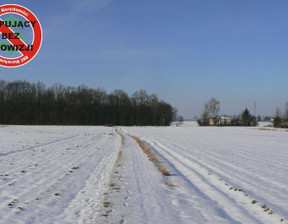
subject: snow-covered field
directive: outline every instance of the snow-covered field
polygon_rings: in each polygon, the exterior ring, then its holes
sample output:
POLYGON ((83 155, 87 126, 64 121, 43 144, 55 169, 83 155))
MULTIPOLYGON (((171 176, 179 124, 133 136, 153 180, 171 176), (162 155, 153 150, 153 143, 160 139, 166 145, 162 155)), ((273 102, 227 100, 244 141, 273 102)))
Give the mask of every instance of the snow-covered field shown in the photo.
POLYGON ((200 223, 265 223, 269 224, 280 223, 288 223, 288 132, 240 128, 194 127, 121 127, 116 128, 106 127, 68 127, 36 126, 2 126, 0 132, 0 223, 132 223, 149 223, 156 224, 183 223, 187 224, 200 223), (164 176, 150 160, 131 136, 139 136, 143 143, 147 144, 163 166, 169 171, 170 176, 164 176))
POLYGON ((95 212, 101 208, 105 190, 116 159, 120 144, 120 137, 116 134, 112 128, 96 127, 36 127, 13 126, 0 128, 0 202, 0 223, 89 223, 87 222, 95 223, 95 212))

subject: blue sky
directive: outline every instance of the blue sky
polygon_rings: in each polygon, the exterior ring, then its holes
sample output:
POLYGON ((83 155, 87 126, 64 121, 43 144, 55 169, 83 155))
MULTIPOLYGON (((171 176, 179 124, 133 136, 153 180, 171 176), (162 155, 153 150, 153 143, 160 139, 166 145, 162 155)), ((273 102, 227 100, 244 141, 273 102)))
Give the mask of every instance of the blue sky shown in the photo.
MULTIPOLYGON (((0 79, 15 80, 41 81, 49 86, 55 83, 61 83, 65 85, 77 85, 84 84, 92 88, 101 87, 108 91, 121 88, 130 94, 142 88, 177 107, 180 113, 186 118, 192 118, 202 112, 204 103, 212 97, 218 98, 221 105, 221 114, 238 114, 247 107, 252 113, 254 100, 257 102, 257 112, 261 115, 273 115, 277 106, 282 108, 288 100, 288 1, 284 0, 181 0, 147 0, 143 1, 129 0, 78 0, 42 1, 30 0, 17 2, 33 11, 40 20, 44 33, 42 48, 36 57, 27 65, 14 69, 0 68, 0 79)), ((8 0, 4 3, 16 3, 8 0)))

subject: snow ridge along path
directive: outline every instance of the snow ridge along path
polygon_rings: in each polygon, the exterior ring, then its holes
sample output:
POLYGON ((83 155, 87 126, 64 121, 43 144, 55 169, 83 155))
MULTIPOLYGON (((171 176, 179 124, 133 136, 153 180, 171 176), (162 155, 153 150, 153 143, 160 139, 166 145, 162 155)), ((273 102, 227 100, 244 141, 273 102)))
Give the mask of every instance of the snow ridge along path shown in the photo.
MULTIPOLYGON (((196 207, 197 202, 187 201, 184 194, 175 190, 173 186, 168 186, 166 183, 168 178, 161 174, 158 170, 142 151, 137 142, 131 137, 127 135, 124 135, 125 141, 122 151, 122 164, 115 169, 114 175, 110 183, 113 183, 106 193, 105 202, 108 208, 103 208, 102 214, 100 218, 101 222, 99 223, 153 223, 157 224, 182 223, 200 223, 201 219, 205 223, 206 219, 196 207)), ((220 218, 219 221, 224 219, 220 218)))

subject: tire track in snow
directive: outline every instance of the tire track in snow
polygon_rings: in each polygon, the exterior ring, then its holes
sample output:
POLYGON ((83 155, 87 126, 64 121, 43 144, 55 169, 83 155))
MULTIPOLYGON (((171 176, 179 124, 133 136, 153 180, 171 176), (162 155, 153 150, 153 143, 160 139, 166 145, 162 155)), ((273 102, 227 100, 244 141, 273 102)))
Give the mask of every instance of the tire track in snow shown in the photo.
MULTIPOLYGON (((183 186, 170 187, 164 184, 164 177, 142 151, 138 144, 130 136, 125 136, 126 147, 123 150, 123 166, 120 173, 128 184, 120 187, 122 193, 129 192, 129 198, 122 207, 111 207, 113 211, 109 214, 104 223, 117 223, 115 217, 115 216, 122 217, 123 215, 120 211, 126 211, 124 216, 127 223, 161 223, 165 224, 184 223, 228 223, 238 223, 222 210, 220 209, 215 209, 211 204, 211 202, 195 193, 195 189, 191 190, 191 186, 187 187, 188 183, 182 180, 183 186), (211 218, 210 214, 213 214, 213 221, 211 218)), ((116 203, 112 200, 112 204, 116 203)))
POLYGON ((44 146, 50 145, 64 141, 69 140, 71 140, 75 138, 80 137, 80 135, 74 135, 72 136, 63 138, 55 140, 50 142, 37 145, 29 147, 25 149, 20 149, 16 150, 3 153, 0 153, 0 157, 12 155, 16 153, 20 153, 32 150, 38 149, 44 146))
MULTIPOLYGON (((201 167, 207 169, 207 172, 212 172, 235 187, 243 189, 249 189, 247 192, 251 195, 253 195, 255 199, 264 203, 274 210, 278 211, 280 214, 285 215, 285 209, 277 204, 271 202, 262 196, 265 195, 269 195, 269 198, 277 201, 279 197, 282 197, 279 192, 282 192, 281 189, 286 189, 287 186, 278 180, 273 181, 275 188, 274 188, 267 192, 267 184, 271 185, 271 180, 265 176, 261 176, 246 169, 245 168, 245 164, 240 162, 246 160, 246 155, 242 153, 238 153, 240 158, 245 158, 237 162, 238 166, 237 166, 232 163, 225 160, 225 158, 219 159, 217 156, 217 151, 212 150, 207 150, 212 144, 214 148, 220 147, 224 147, 221 145, 213 144, 208 141, 205 143, 201 141, 201 146, 197 145, 188 146, 182 143, 178 138, 168 139, 164 137, 162 139, 169 142, 169 148, 178 148, 177 152, 186 158, 197 164, 201 167), (200 156, 192 156, 191 152, 196 151, 201 151, 201 149, 206 149, 202 152, 206 154, 203 160, 200 156)), ((250 164, 256 165, 252 161, 247 158, 250 164)), ((149 139, 156 141, 153 137, 149 136, 149 139)), ((237 152, 242 150, 236 149, 232 152, 237 152)), ((227 146, 223 148, 229 149, 227 146)), ((252 154, 249 156, 253 158, 252 154)), ((259 159, 259 161, 263 161, 259 159)))
POLYGON ((242 192, 236 192, 240 194, 235 196, 234 193, 227 191, 222 181, 217 177, 211 180, 206 169, 186 158, 183 158, 183 155, 180 154, 163 145, 159 142, 154 140, 146 140, 147 144, 148 143, 172 165, 177 169, 180 174, 190 181, 192 185, 196 188, 199 193, 203 194, 212 201, 217 202, 218 206, 223 208, 226 214, 231 215, 235 221, 237 220, 242 223, 280 223, 281 216, 276 215, 270 216, 258 207, 254 206, 255 207, 251 206, 251 200, 246 198, 243 200, 242 192))
POLYGON ((113 146, 109 144, 112 150, 108 154, 107 152, 99 158, 99 160, 95 169, 90 175, 88 179, 85 182, 84 186, 75 197, 61 216, 65 217, 61 223, 65 223, 70 224, 71 222, 75 222, 83 224, 90 223, 97 223, 99 214, 102 206, 103 196, 109 182, 109 177, 111 174, 115 161, 117 157, 117 151, 118 144, 114 144, 113 146))

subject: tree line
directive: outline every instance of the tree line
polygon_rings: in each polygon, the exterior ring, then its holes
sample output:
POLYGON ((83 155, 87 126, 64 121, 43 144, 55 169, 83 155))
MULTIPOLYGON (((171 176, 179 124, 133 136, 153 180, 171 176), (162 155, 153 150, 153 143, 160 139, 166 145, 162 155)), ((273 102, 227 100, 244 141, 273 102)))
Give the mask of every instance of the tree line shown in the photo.
POLYGON ((203 112, 201 116, 201 119, 198 120, 198 124, 201 126, 256 126, 257 124, 257 118, 251 114, 247 108, 237 116, 236 115, 232 116, 218 116, 218 114, 220 110, 220 103, 217 99, 213 98, 212 98, 207 102, 205 103, 203 112))
POLYGON ((273 120, 274 124, 274 127, 279 128, 288 128, 288 101, 285 105, 285 108, 283 114, 279 108, 276 108, 275 115, 273 120))
MULTIPOLYGON (((218 114, 220 110, 220 103, 216 98, 212 98, 205 103, 203 112, 201 115, 201 119, 198 119, 198 124, 201 126, 256 126, 258 121, 262 120, 260 116, 255 116, 251 115, 251 114, 247 108, 237 116, 236 115, 228 117, 229 116, 219 116, 218 114)), ((266 116, 263 121, 268 121, 273 122, 273 126, 277 128, 288 128, 288 103, 287 101, 283 114, 279 108, 277 108, 275 114, 273 118, 266 116)))
POLYGON ((19 81, 7 82, 0 79, 0 124, 31 125, 137 125, 141 126, 148 125, 166 126, 170 125, 174 115, 174 110, 170 104, 158 99, 156 94, 149 94, 144 90, 137 91, 130 96, 122 90, 118 90, 108 93, 104 90, 99 88, 95 89, 87 87, 83 85, 76 87, 69 86, 67 87, 61 84, 56 84, 50 87, 46 87, 42 82, 32 83, 25 81, 19 81))

